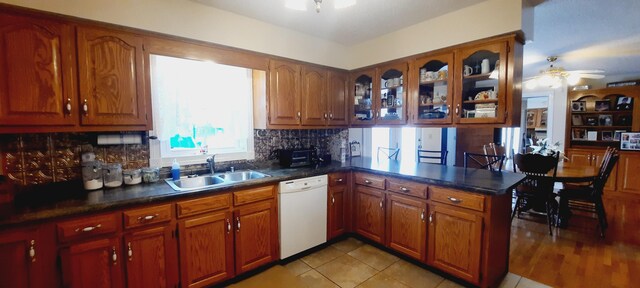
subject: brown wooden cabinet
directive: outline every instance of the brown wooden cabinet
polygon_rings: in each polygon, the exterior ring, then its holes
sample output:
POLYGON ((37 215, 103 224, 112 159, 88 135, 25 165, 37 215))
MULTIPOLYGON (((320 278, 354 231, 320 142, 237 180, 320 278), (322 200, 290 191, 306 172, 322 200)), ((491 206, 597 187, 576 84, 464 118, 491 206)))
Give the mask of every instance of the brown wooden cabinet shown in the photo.
MULTIPOLYGON (((618 166, 617 184, 617 192, 630 193, 629 195, 640 196, 640 178, 637 173, 640 171, 640 155, 633 153, 625 153, 620 155, 618 166)), ((613 173, 610 177, 616 177, 613 173)), ((610 184, 608 181, 606 187, 610 184)))
POLYGON ((378 90, 379 82, 374 80, 377 74, 375 69, 369 69, 367 70, 359 70, 351 73, 350 88, 352 92, 350 104, 351 108, 351 116, 350 124, 360 126, 375 124, 377 106, 377 102, 374 96, 374 91, 378 90))
POLYGON ((317 68, 310 66, 302 66, 302 93, 301 97, 302 107, 302 125, 326 125, 329 118, 329 114, 327 110, 328 105, 327 92, 327 74, 326 70, 317 68))
MULTIPOLYGON (((605 153, 604 149, 567 149, 568 165, 589 166, 600 167, 605 153)), ((621 165, 620 164, 616 164, 612 171, 610 176, 605 186, 605 191, 615 191, 617 184, 617 178, 618 170, 621 165)), ((619 163, 622 163, 622 156, 619 163)))
POLYGON ((425 56, 416 59, 410 62, 410 69, 408 90, 410 111, 409 115, 412 124, 448 124, 452 123, 452 105, 454 96, 453 89, 453 81, 449 77, 449 72, 456 71, 454 67, 454 52, 425 56))
POLYGON ((348 75, 342 72, 329 71, 328 74, 328 94, 327 92, 329 111, 328 109, 329 117, 328 126, 343 126, 348 125, 348 75))
POLYGON ((427 233, 426 228, 427 206, 426 201, 414 199, 389 193, 387 196, 387 223, 386 227, 387 231, 387 240, 386 245, 395 250, 422 261, 426 261, 426 241, 427 233))
POLYGON ((300 125, 302 114, 301 107, 301 99, 300 95, 301 89, 300 73, 301 69, 299 64, 277 60, 271 60, 269 64, 269 105, 268 110, 269 124, 274 125, 300 125))
POLYGON ((122 264, 124 260, 122 257, 120 242, 117 237, 111 236, 72 244, 62 249, 61 254, 63 281, 63 287, 94 288, 107 288, 124 287, 123 278, 122 264))
POLYGON ((81 123, 85 125, 106 125, 110 126, 125 125, 147 125, 147 104, 145 94, 143 56, 143 41, 142 37, 120 31, 108 30, 97 28, 77 27, 77 39, 79 82, 80 89, 79 94, 82 114, 81 123))
POLYGON ((381 244, 385 242, 385 195, 384 191, 359 185, 356 185, 354 193, 355 199, 355 214, 354 216, 355 224, 354 230, 361 235, 381 244))
POLYGON ((267 200, 236 207, 234 212, 235 222, 234 228, 235 234, 236 273, 240 274, 261 266, 272 262, 278 259, 278 218, 275 200, 267 200))
POLYGON ((328 214, 327 229, 327 241, 345 233, 347 227, 347 223, 348 191, 347 178, 345 173, 334 173, 329 175, 328 200, 327 198, 328 207, 327 216, 328 214))
POLYGON ((53 231, 50 226, 45 224, 31 227, 5 230, 0 233, 0 255, 3 255, 3 261, 0 262, 0 286, 5 287, 27 288, 52 287, 59 285, 58 280, 56 276, 57 272, 55 265, 55 247, 53 231))
POLYGON ((0 126, 50 125, 59 125, 72 126, 77 124, 77 115, 78 111, 74 72, 75 58, 73 27, 67 24, 38 18, 0 13, 0 47, 0 126))
POLYGON ((408 70, 408 63, 404 62, 400 62, 378 68, 379 88, 374 95, 377 99, 376 124, 405 124, 407 121, 407 96, 406 85, 408 70))
POLYGON ((433 266, 462 279, 474 283, 478 283, 480 279, 480 271, 482 240, 482 217, 474 213, 440 204, 432 204, 430 207, 429 221, 428 258, 428 263, 433 266))

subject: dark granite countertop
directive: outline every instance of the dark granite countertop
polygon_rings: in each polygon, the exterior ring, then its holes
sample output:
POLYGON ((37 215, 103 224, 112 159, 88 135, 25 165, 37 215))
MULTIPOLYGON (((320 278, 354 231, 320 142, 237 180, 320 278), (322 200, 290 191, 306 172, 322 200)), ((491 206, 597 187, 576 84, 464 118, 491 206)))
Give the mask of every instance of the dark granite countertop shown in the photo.
POLYGON ((92 191, 84 191, 81 183, 77 181, 31 186, 26 187, 17 192, 13 203, 0 205, 0 228, 20 225, 74 215, 119 209, 142 204, 172 200, 192 196, 214 194, 236 189, 325 174, 333 172, 354 170, 397 177, 424 183, 446 186, 489 195, 504 194, 525 178, 521 175, 509 172, 493 172, 481 170, 421 163, 402 164, 396 161, 378 161, 369 158, 357 157, 345 163, 333 162, 324 167, 282 168, 273 162, 254 163, 252 169, 272 176, 265 178, 204 189, 189 191, 175 191, 163 181, 151 184, 144 184, 92 191))

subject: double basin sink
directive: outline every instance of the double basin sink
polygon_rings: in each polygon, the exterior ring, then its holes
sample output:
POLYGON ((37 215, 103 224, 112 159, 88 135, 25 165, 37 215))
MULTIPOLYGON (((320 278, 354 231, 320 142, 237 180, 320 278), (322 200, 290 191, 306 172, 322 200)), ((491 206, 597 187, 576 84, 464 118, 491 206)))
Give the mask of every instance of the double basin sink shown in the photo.
POLYGON ((166 183, 173 189, 176 191, 187 191, 205 188, 211 188, 228 184, 241 182, 268 177, 270 177, 270 175, 251 170, 247 170, 245 171, 240 171, 221 173, 210 175, 204 175, 192 177, 180 178, 179 180, 165 179, 166 183))

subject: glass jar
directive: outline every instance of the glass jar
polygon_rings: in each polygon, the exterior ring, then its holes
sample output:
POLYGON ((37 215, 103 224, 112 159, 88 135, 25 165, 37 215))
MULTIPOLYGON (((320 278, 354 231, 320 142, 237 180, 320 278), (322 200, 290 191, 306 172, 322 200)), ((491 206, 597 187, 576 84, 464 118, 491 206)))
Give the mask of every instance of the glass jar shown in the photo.
POLYGON ((141 169, 128 169, 123 171, 124 184, 127 185, 135 185, 141 183, 142 181, 141 169))
POLYGON ((123 180, 122 169, 122 165, 119 163, 108 163, 103 165, 103 169, 102 170, 103 174, 104 186, 109 188, 118 187, 122 185, 123 180))
POLYGON ((89 161, 85 162, 82 162, 82 173, 83 185, 85 190, 94 190, 99 189, 103 187, 102 164, 100 161, 89 161))
POLYGON ((151 183, 159 181, 160 177, 159 176, 159 168, 155 167, 145 167, 147 168, 142 168, 142 178, 143 182, 147 183, 151 183))

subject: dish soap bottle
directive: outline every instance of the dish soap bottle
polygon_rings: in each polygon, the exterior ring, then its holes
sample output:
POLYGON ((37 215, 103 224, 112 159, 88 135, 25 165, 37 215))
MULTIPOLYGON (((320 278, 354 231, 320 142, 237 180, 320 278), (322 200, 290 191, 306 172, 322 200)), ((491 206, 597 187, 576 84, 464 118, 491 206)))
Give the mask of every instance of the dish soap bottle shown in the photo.
POLYGON ((173 181, 181 179, 180 178, 180 166, 176 159, 173 160, 171 171, 173 181))

